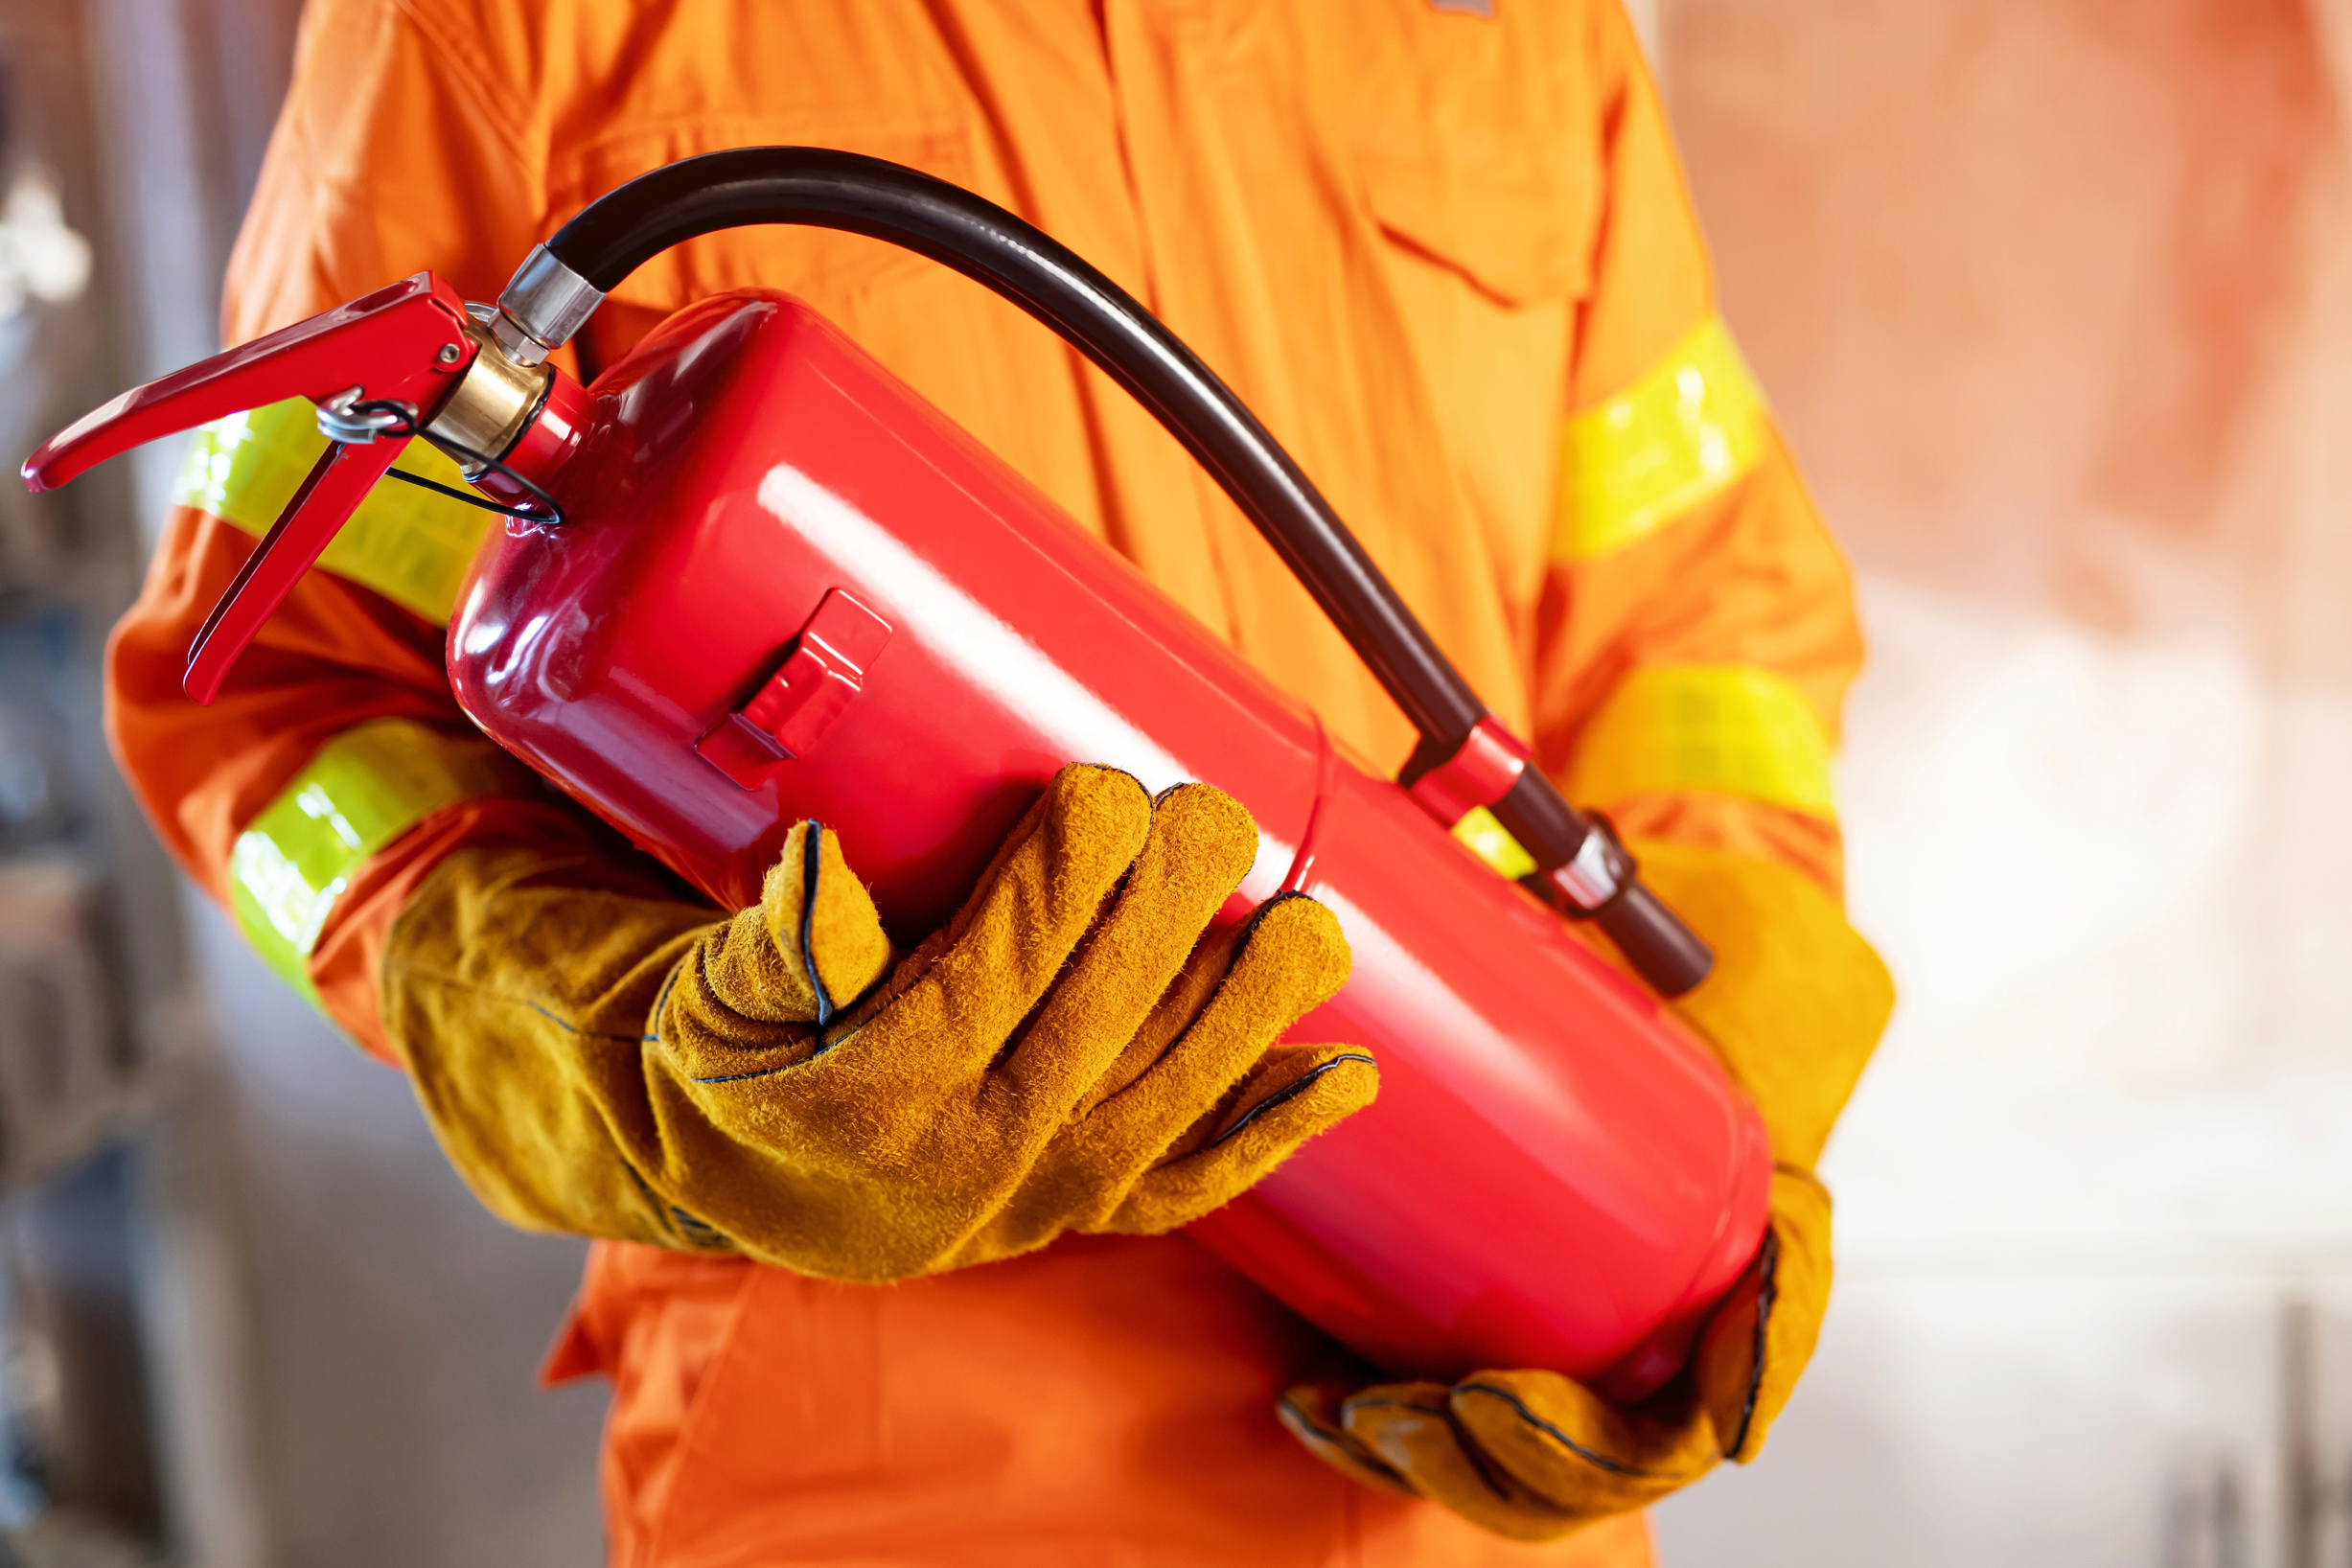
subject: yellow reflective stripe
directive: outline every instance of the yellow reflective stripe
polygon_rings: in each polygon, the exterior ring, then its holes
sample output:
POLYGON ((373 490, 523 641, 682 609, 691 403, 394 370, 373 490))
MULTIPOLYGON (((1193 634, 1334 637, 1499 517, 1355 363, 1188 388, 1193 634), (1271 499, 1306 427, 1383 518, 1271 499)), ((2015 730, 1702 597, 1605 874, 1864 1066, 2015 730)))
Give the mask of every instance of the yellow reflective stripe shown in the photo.
MULTIPOLYGON (((494 515, 411 485, 388 480, 378 484, 318 560, 319 565, 442 625, 450 620, 464 574, 494 515)), ((298 398, 223 419, 200 428, 194 437, 175 493, 175 501, 202 509, 256 536, 265 534, 325 447, 311 402, 298 398)), ((465 484, 453 462, 425 441, 412 439, 394 467, 460 489, 465 484)))
POLYGON ((232 847, 229 868, 233 909, 243 933, 272 968, 299 991, 315 999, 306 967, 330 911, 362 863, 433 811, 472 796, 518 793, 528 785, 520 767, 487 740, 450 736, 406 720, 379 720, 356 726, 331 739, 242 832, 232 847))
POLYGON ((1535 860, 1493 816, 1487 807, 1474 807, 1454 825, 1450 833, 1505 878, 1514 881, 1533 873, 1538 868, 1535 860))
POLYGON ((1758 667, 1736 665, 1673 665, 1639 668, 1626 678, 1585 728, 1568 774, 1570 798, 1603 806, 1636 796, 1701 791, 1742 796, 1835 820, 1828 735, 1813 706, 1789 680, 1758 667))
POLYGON ((1625 547, 1752 470, 1764 450, 1767 413, 1762 393, 1720 317, 1710 316, 1631 386, 1599 405, 1570 417, 1565 426, 1562 459, 1562 489, 1553 554, 1561 562, 1580 561, 1625 547))

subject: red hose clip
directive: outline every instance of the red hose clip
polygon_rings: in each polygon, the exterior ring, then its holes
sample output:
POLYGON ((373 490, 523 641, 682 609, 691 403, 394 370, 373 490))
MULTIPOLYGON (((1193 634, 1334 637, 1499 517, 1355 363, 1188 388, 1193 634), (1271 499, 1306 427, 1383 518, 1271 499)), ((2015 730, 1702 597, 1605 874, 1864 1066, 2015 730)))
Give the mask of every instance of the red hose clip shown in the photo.
POLYGON ((1493 805, 1509 794, 1526 769, 1533 752, 1490 715, 1482 718, 1454 754, 1409 784, 1409 794, 1442 825, 1450 830, 1473 810, 1493 805))

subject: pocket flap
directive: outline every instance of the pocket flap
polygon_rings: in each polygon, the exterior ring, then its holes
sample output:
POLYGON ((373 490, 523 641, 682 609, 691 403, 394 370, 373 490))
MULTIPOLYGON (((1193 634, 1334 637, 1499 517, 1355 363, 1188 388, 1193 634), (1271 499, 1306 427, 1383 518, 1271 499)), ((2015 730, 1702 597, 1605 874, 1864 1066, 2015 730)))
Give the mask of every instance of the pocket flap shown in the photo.
POLYGON ((1512 307, 1581 295, 1589 289, 1591 269, 1589 203, 1596 180, 1578 177, 1566 160, 1531 156, 1466 161, 1440 155, 1401 155, 1365 148, 1357 155, 1372 215, 1394 241, 1457 272, 1485 292, 1512 307))

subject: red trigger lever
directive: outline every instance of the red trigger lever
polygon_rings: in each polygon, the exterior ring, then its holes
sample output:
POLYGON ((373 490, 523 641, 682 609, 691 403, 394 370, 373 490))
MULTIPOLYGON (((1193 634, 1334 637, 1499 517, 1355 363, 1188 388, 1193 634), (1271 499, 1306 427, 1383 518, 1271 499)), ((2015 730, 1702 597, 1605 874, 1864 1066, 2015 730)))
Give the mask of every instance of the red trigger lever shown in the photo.
POLYGON ((473 362, 477 353, 461 296, 428 271, 131 390, 85 416, 33 453, 21 471, 30 490, 49 490, 134 447, 232 414, 300 396, 321 405, 330 444, 205 622, 190 653, 183 687, 198 703, 211 703, 232 665, 383 473, 473 362), (399 412, 363 406, 385 404, 406 405, 399 412))

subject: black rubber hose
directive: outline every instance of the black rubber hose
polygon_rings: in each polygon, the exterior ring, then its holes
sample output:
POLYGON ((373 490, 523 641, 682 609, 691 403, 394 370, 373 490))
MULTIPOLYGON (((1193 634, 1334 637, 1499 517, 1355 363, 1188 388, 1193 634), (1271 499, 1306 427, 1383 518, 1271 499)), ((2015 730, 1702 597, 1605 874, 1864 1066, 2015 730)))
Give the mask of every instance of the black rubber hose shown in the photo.
POLYGON ((673 244, 718 230, 758 224, 796 224, 832 228, 877 238, 930 257, 1003 294, 1069 340, 1149 409, 1231 495, 1352 644, 1418 731, 1452 754, 1487 711, 1314 485, 1229 387, 1142 306, 1080 257, 1013 214, 956 185, 884 160, 823 148, 768 147, 729 150, 687 158, 649 172, 593 202, 546 242, 549 252, 601 291, 609 292, 642 263, 673 244))
MULTIPOLYGON (((1010 212, 951 183, 884 160, 824 148, 768 147, 728 150, 681 160, 643 174, 592 202, 546 242, 550 254, 606 294, 646 260, 677 243, 719 230, 767 224, 817 226, 865 235, 927 256, 1006 297, 1072 344, 1155 415, 1243 509, 1423 737, 1407 774, 1454 755, 1488 711, 1305 474, 1231 389, 1146 309, 1080 257, 1010 212)), ((1712 956, 1665 906, 1646 893, 1615 922, 1626 927, 1626 956, 1663 994, 1677 995, 1703 978, 1712 956)), ((1532 767, 1512 791, 1510 827, 1546 873, 1574 858, 1591 825, 1532 767)))
POLYGON ((1662 995, 1671 998, 1685 994, 1706 979, 1715 960, 1712 951, 1655 893, 1638 881, 1631 881, 1592 917, 1641 975, 1662 995))

